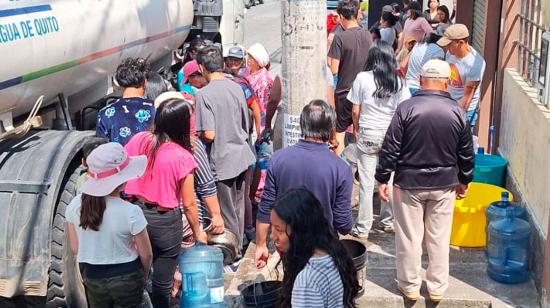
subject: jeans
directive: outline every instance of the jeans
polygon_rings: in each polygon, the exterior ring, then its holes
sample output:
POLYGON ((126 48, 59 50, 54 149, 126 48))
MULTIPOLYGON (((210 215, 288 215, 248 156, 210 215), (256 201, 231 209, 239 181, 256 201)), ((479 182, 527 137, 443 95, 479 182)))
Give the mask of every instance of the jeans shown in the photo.
MULTIPOLYGON (((359 203, 359 208, 358 215, 354 229, 360 234, 368 234, 372 227, 374 219, 373 212, 373 198, 375 183, 374 177, 378 160, 378 154, 384 137, 382 132, 373 136, 367 136, 360 134, 358 142, 358 149, 357 158, 360 184, 359 203)), ((380 218, 380 225, 383 227, 393 227, 393 219, 391 203, 381 201, 380 218)), ((388 183, 388 188, 392 187, 391 183, 388 183)), ((391 197, 391 188, 390 190, 391 197)))
POLYGON ((466 114, 467 120, 470 124, 471 130, 473 131, 477 121, 479 112, 478 113, 478 109, 471 109, 473 110, 468 110, 466 114))
POLYGON ((388 183, 387 183, 389 199, 389 202, 385 202, 380 199, 380 211, 378 227, 382 228, 393 228, 394 226, 393 205, 393 181, 394 173, 392 173, 391 177, 388 183))
POLYGON ((174 209, 167 212, 160 212, 154 207, 142 206, 143 212, 148 223, 147 229, 152 247, 153 255, 152 294, 151 299, 154 308, 166 308, 170 307, 170 296, 173 280, 173 276, 177 266, 179 253, 183 238, 182 213, 179 208, 174 209))
POLYGON ((108 278, 92 279, 84 276, 83 281, 85 288, 89 308, 125 308, 138 307, 141 305, 143 297, 144 281, 144 276, 143 269, 140 269, 135 272, 116 276, 108 278))

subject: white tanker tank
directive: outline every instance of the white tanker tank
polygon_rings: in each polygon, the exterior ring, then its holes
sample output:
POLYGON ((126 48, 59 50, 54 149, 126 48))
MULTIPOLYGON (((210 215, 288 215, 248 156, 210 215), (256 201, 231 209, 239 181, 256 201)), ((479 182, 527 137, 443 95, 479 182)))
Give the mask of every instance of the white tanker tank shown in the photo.
POLYGON ((183 43, 191 28, 193 20, 193 0, 77 1, 54 1, 20 0, 0 3, 0 57, 4 62, 0 75, 0 113, 11 112, 14 117, 28 112, 38 97, 44 94, 46 102, 60 93, 68 96, 77 93, 97 83, 113 72, 120 61, 126 57, 149 56, 151 61, 155 61, 178 47, 183 43))
POLYGON ((68 104, 57 104, 68 124, 79 110, 112 92, 111 77, 120 61, 127 57, 148 57, 151 62, 171 63, 174 50, 182 45, 190 33, 222 41, 223 45, 242 44, 243 35, 244 1, 237 0, 5 0, 0 2, 0 58, 3 62, 0 71, 0 227, 0 307, 7 306, 6 298, 22 295, 38 296, 46 307, 87 307, 75 261, 68 249, 64 232, 64 214, 66 206, 75 193, 74 181, 82 171, 80 164, 82 147, 93 133, 73 130, 33 129, 27 132, 31 125, 12 126, 13 119, 23 119, 40 111, 36 102, 40 96, 44 96, 42 111, 53 114, 52 108, 44 108, 58 98, 68 98, 68 104))

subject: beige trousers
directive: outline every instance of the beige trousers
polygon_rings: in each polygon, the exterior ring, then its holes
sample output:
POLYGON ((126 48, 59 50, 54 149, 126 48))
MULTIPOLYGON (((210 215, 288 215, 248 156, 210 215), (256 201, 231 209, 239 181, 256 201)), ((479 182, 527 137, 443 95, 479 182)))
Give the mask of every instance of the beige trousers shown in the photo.
POLYGON ((429 264, 426 273, 426 277, 428 292, 433 295, 443 295, 448 287, 449 269, 449 248, 455 198, 455 189, 431 190, 404 190, 394 187, 393 194, 393 206, 395 221, 396 269, 398 286, 405 292, 416 292, 420 290, 422 279, 420 275, 421 268, 422 244, 424 239, 429 258, 429 264))

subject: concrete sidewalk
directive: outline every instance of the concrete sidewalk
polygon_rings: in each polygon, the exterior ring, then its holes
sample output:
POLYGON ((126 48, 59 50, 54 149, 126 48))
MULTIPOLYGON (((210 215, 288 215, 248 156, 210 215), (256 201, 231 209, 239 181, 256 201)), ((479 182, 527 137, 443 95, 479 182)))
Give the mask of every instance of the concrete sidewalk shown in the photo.
MULTIPOLYGON (((422 287, 421 298, 415 302, 406 301, 396 288, 395 275, 395 252, 393 234, 382 233, 382 234, 371 233, 369 241, 362 241, 368 248, 367 277, 365 294, 357 300, 358 307, 464 307, 491 307, 495 308, 508 307, 540 307, 538 303, 538 295, 534 283, 530 281, 526 283, 515 285, 501 284, 490 279, 486 273, 486 264, 485 251, 481 249, 467 249, 451 248, 450 265, 451 270, 450 285, 443 301, 437 304, 430 301, 424 283, 422 287)), ((227 307, 241 307, 240 291, 254 281, 277 280, 277 273, 275 269, 278 259, 277 255, 271 256, 267 267, 261 270, 256 269, 253 263, 255 245, 251 244, 236 273, 226 285, 226 301, 227 307)), ((423 267, 426 268, 427 262, 427 255, 423 254, 423 267)), ((282 269, 279 269, 279 279, 282 278, 282 269)))
MULTIPOLYGON (((364 241, 368 248, 368 269, 365 295, 358 300, 358 307, 540 307, 538 303, 538 294, 532 281, 516 285, 501 284, 490 279, 486 273, 486 258, 484 249, 463 249, 451 247, 450 264, 450 284, 443 301, 438 304, 430 302, 424 282, 421 291, 421 299, 416 302, 405 301, 396 287, 395 274, 395 256, 394 235, 385 233, 375 234, 371 233, 369 241, 364 241)), ((428 258, 426 252, 423 256, 423 268, 426 268, 428 258)))
MULTIPOLYGON (((357 300, 358 307, 484 307, 540 307, 538 302, 539 297, 533 281, 515 285, 508 285, 499 283, 490 279, 486 273, 486 258, 484 249, 479 249, 451 247, 450 262, 450 284, 443 300, 438 304, 430 302, 424 282, 421 291, 421 298, 415 302, 406 301, 396 288, 395 273, 395 250, 393 233, 381 233, 371 232, 368 240, 359 240, 367 246, 368 252, 366 290, 364 295, 357 300)), ((279 278, 275 267, 279 259, 278 255, 271 256, 267 267, 258 271, 253 264, 255 245, 251 243, 236 273, 227 275, 226 286, 226 301, 227 307, 241 307, 240 291, 254 281, 282 279, 282 269, 279 268, 279 278)), ((375 214, 379 213, 379 201, 375 195, 375 214)), ((426 268, 428 258, 425 252, 423 258, 423 268, 426 268)), ((357 197, 357 185, 354 185, 354 197, 357 197)), ((355 239, 349 235, 343 238, 355 239)), ((355 216, 357 208, 353 209, 355 216)))

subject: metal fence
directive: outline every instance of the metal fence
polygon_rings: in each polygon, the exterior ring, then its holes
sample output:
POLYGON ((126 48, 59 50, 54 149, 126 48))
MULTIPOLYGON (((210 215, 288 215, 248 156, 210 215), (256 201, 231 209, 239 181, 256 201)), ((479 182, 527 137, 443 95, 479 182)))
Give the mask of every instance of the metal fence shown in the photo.
POLYGON ((519 38, 516 43, 518 47, 519 53, 518 70, 525 80, 534 88, 538 89, 541 98, 544 85, 539 81, 540 61, 540 55, 542 43, 542 36, 545 31, 549 31, 550 29, 544 26, 541 6, 543 2, 549 0, 521 0, 521 8, 519 16, 520 28, 519 38))

